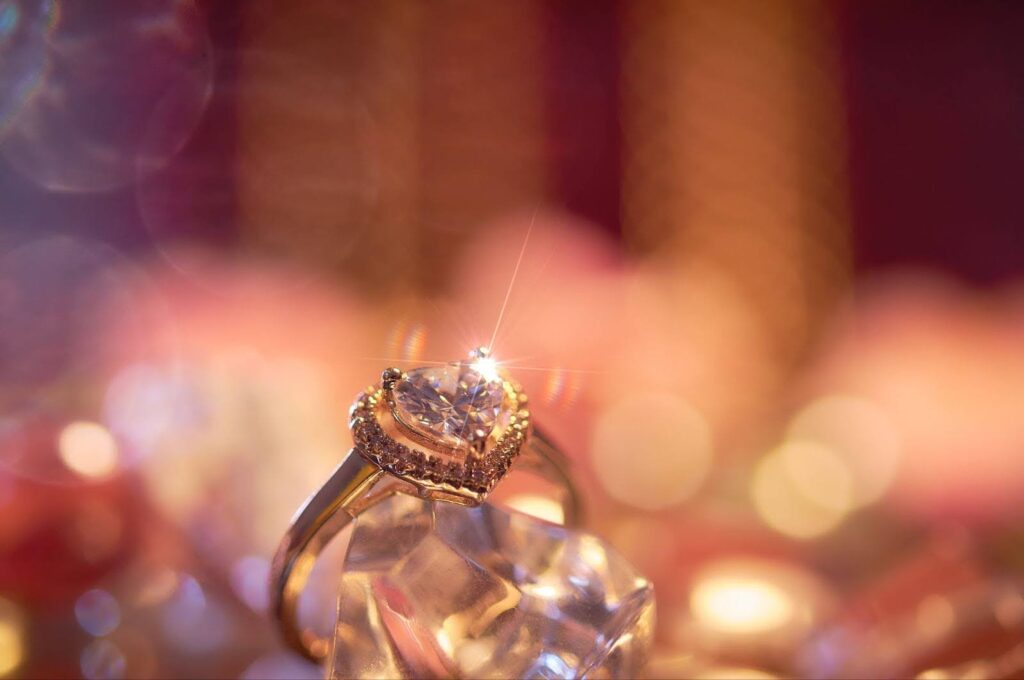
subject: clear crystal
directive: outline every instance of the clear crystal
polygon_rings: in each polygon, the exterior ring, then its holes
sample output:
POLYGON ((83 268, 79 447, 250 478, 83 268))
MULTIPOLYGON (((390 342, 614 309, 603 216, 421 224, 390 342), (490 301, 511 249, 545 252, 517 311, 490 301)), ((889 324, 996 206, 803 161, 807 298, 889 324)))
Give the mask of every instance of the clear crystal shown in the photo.
POLYGON ((653 632, 654 602, 652 586, 604 542, 589 535, 487 505, 471 508, 399 495, 381 502, 357 517, 342 576, 335 643, 330 659, 329 678, 471 677, 476 678, 636 677, 647 656, 653 632))
POLYGON ((471 364, 459 363, 410 370, 403 379, 396 382, 393 389, 396 413, 403 422, 421 434, 453 447, 486 439, 498 423, 505 391, 500 381, 485 379, 471 364))

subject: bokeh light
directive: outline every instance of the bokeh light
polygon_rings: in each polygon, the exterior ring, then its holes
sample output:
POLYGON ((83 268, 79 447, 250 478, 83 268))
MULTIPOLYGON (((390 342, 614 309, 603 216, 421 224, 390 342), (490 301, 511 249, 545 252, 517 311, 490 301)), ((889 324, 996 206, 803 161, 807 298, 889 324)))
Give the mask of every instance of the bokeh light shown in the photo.
POLYGON ((19 666, 24 658, 26 645, 24 617, 18 607, 10 601, 0 598, 0 677, 5 677, 13 673, 19 666))
POLYGON ((105 415, 112 431, 129 443, 136 457, 147 457, 157 453, 161 444, 172 433, 194 428, 202 417, 194 386, 173 367, 148 364, 131 364, 121 368, 108 383, 105 399, 105 415))
POLYGON ((136 589, 134 603, 141 607, 149 607, 161 604, 167 600, 176 592, 179 585, 179 574, 167 566, 158 566, 144 569, 136 589))
POLYGON ((640 508, 653 510, 677 504, 690 497, 701 487, 709 472, 713 456, 710 428, 699 412, 681 399, 671 394, 649 394, 627 395, 602 413, 594 427, 592 455, 595 470, 602 484, 613 497, 622 502, 640 508))
POLYGON ((915 616, 917 630, 927 638, 939 640, 943 639, 952 631, 956 621, 956 611, 952 603, 946 598, 940 595, 929 595, 918 604, 915 616))
POLYGON ((699 579, 691 597, 690 606, 696 619, 702 624, 714 630, 740 634, 755 634, 776 629, 790 621, 794 615, 795 605, 777 585, 752 577, 721 576, 699 579))
POLYGON ((46 45, 48 73, 9 130, 0 150, 9 165, 48 190, 62 192, 93 192, 118 188, 160 169, 183 145, 195 127, 209 99, 212 74, 212 51, 196 4, 184 0, 163 0, 120 7, 97 8, 72 2, 60 4, 60 21, 46 45), (133 68, 145 73, 145 78, 124 78, 133 68))
POLYGON ((121 611, 116 599, 107 591, 100 589, 93 589, 80 596, 75 604, 75 615, 79 624, 86 632, 95 637, 106 636, 117 628, 121 619, 121 611))
POLYGON ((800 495, 815 505, 827 508, 838 513, 844 513, 853 506, 853 482, 849 469, 844 460, 834 451, 826 446, 797 441, 788 443, 777 450, 776 455, 781 457, 787 476, 800 495))
MULTIPOLYGON (((836 326, 834 338, 809 377, 815 391, 857 395, 882 411, 886 430, 893 429, 898 437, 898 463, 888 502, 910 516, 987 522, 1010 511, 1024 487, 1024 459, 1014 454, 1024 440, 1024 429, 1012 406, 1021 400, 1020 376, 1024 375, 1024 353, 1020 348, 1020 307, 1009 290, 986 297, 935 275, 906 274, 886 276, 866 290, 836 326)), ((862 418, 864 434, 880 431, 878 415, 862 418)), ((881 441, 881 451, 892 448, 881 441)))
POLYGON ((504 504, 515 510, 555 524, 565 524, 564 512, 561 504, 552 498, 538 494, 520 493, 512 496, 505 500, 504 504))
POLYGON ((823 446, 805 443, 787 443, 763 457, 754 469, 750 489, 751 500, 758 515, 768 526, 788 536, 799 539, 810 539, 822 536, 836 529, 853 508, 851 492, 851 475, 843 460, 830 449, 823 446))
POLYGON ((100 478, 111 475, 116 469, 118 462, 118 449, 116 441, 106 428, 96 423, 78 421, 69 424, 60 432, 58 446, 60 457, 69 469, 85 477, 100 478))
POLYGON ((771 559, 737 556, 708 561, 693 575, 688 602, 689 617, 678 621, 675 633, 680 639, 691 638, 696 647, 711 652, 724 652, 755 659, 758 650, 772 649, 790 653, 810 634, 817 622, 830 614, 834 605, 831 596, 818 578, 801 566, 771 559))
POLYGON ((853 502, 861 506, 877 501, 888 489, 897 475, 901 454, 899 435, 890 417, 877 405, 865 399, 847 395, 830 395, 810 403, 792 419, 786 434, 791 441, 810 442, 826 448, 842 460, 842 464, 851 475, 853 502))
MULTIPOLYGON (((1024 261, 1014 180, 1024 166, 1024 142, 1016 126, 1024 3, 777 4, 756 2, 528 3, 254 3, 166 0, 126 3, 0 0, 0 677, 322 677, 325 670, 286 651, 274 628, 267 583, 272 557, 296 507, 327 478, 352 445, 345 409, 389 365, 406 369, 462 357, 474 346, 495 349, 475 366, 487 377, 506 368, 528 395, 531 420, 562 451, 582 502, 582 530, 605 537, 658 591, 651 678, 881 677, 1024 677, 1024 510, 1024 261)), ((437 647, 384 583, 388 655, 460 648, 449 674, 470 676, 503 650, 488 638, 454 646, 447 622, 437 647)), ((516 521, 564 523, 564 491, 521 457, 487 502, 528 515, 516 521)), ((335 619, 343 538, 330 545, 300 603, 300 618, 354 646, 371 646, 372 638, 335 619)), ((583 537, 578 566, 600 575, 614 565, 583 537)), ((543 651, 535 668, 566 675, 570 661, 543 651)), ((553 570, 533 588, 550 593, 560 587, 553 570)), ((547 527, 554 537, 581 527, 547 527)))

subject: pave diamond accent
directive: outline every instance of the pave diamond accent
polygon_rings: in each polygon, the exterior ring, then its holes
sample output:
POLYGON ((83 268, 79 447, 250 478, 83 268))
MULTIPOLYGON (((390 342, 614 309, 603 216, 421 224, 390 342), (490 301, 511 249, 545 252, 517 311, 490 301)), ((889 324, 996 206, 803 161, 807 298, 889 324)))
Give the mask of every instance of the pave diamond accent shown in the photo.
POLYGON ((441 460, 436 453, 426 453, 399 442, 386 432, 378 419, 378 410, 386 408, 384 389, 372 389, 368 392, 360 395, 350 411, 350 424, 356 449, 362 456, 395 475, 423 485, 428 483, 452 491, 466 490, 479 499, 491 490, 500 478, 508 472, 514 460, 519 454, 529 428, 529 413, 523 409, 506 417, 508 421, 496 443, 481 453, 473 453, 460 460, 441 460))
POLYGON ((469 363, 461 362, 442 366, 432 366, 410 370, 393 385, 394 412, 401 422, 421 435, 442 442, 453 449, 465 444, 478 445, 492 433, 499 421, 505 395, 502 380, 488 380, 469 363))

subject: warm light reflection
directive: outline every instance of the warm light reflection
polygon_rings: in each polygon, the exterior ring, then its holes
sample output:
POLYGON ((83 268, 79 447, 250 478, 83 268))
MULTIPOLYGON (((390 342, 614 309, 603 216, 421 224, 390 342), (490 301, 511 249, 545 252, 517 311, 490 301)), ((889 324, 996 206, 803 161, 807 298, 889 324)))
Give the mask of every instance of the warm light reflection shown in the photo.
POLYGON ((198 397, 193 386, 171 368, 145 364, 129 364, 120 369, 110 382, 105 397, 105 419, 110 425, 111 430, 130 445, 132 451, 142 456, 150 456, 157 452, 163 442, 172 437, 180 437, 195 426, 198 397))
POLYGON ((504 503, 513 509, 549 522, 560 524, 564 524, 564 512, 561 504, 555 500, 537 494, 521 493, 508 498, 504 503))
POLYGON ((787 624, 794 617, 794 604, 787 593, 775 584, 749 576, 714 575, 697 582, 691 594, 690 603, 692 613, 698 622, 710 629, 728 633, 757 634, 777 629, 787 624))
MULTIPOLYGON (((488 381, 508 373, 524 381, 533 418, 567 455, 588 522, 658 587, 665 625, 656 643, 702 659, 703 678, 798 673, 802 657, 847 678, 850 657, 867 670, 922 651, 921 643, 973 643, 975 619, 995 617, 1011 637, 1024 622, 1024 599, 1014 591, 977 610, 959 599, 982 583, 1022 577, 1020 496, 1024 495, 1024 291, 1019 273, 966 234, 869 234, 871 262, 923 248, 917 260, 992 284, 966 290, 875 276, 852 262, 851 247, 866 240, 849 215, 918 198, 888 184, 878 197, 850 191, 844 158, 865 156, 845 119, 876 121, 834 76, 872 70, 846 61, 847 23, 873 38, 883 11, 836 17, 829 8, 748 3, 614 3, 587 14, 581 43, 575 13, 532 3, 414 6, 397 3, 317 3, 313 9, 208 11, 194 0, 156 0, 159 11, 87 12, 60 0, 0 1, 0 71, 11 86, 0 97, 0 155, 18 179, 0 218, 16 230, 0 259, 0 393, 13 412, 0 414, 0 575, 0 617, 0 674, 51 673, 153 677, 231 673, 268 652, 268 562, 303 497, 325 485, 355 494, 348 532, 369 536, 361 547, 402 561, 353 601, 385 628, 379 641, 342 619, 337 653, 378 648, 413 669, 418 653, 455 655, 449 674, 479 677, 515 645, 538 645, 536 672, 567 675, 549 644, 597 631, 613 656, 629 580, 603 545, 549 524, 547 538, 511 542, 505 572, 565 569, 526 584, 550 602, 522 605, 540 632, 508 641, 511 608, 493 615, 494 629, 451 632, 517 586, 494 586, 486 559, 456 555, 482 528, 424 538, 425 520, 400 531, 371 515, 378 491, 415 490, 352 453, 347 403, 388 365, 410 368, 465 354, 441 350, 499 343, 502 362, 478 357, 473 367, 488 381), (812 617, 816 594, 746 556, 726 569, 723 555, 785 555, 793 571, 819 574, 844 595, 842 615, 812 617), (454 615, 428 601, 443 586, 455 594, 439 604, 460 607, 479 593, 488 601, 454 615), (153 669, 139 672, 132 636, 144 639, 153 669), (773 642, 812 625, 821 625, 783 652, 773 642), (330 472, 340 463, 374 479, 346 480, 330 472), (566 608, 568 587, 597 600, 566 608), (718 646, 673 631, 704 629, 718 646), (435 646, 427 635, 433 620, 446 622, 435 646), (419 591, 391 579, 401 569, 419 591), (960 517, 987 519, 977 531, 960 517)), ((963 66, 972 94, 1007 85, 1005 74, 955 57, 1004 57, 985 26, 1003 17, 937 12, 945 66, 963 66), (964 50, 949 25, 972 27, 964 50)), ((525 526, 566 522, 562 504, 516 479, 540 447, 527 446, 500 494, 525 526)), ((338 580, 327 578, 306 598, 317 621, 333 615, 338 580)), ((494 471, 495 456, 441 455, 475 480, 477 463, 494 471)), ((879 61, 908 46, 894 29, 873 53, 879 61)), ((400 466, 424 452, 388 446, 400 466)), ((908 101, 930 88, 897 82, 908 101)), ((449 518, 470 509, 433 505, 449 518)), ((978 146, 952 135, 955 150, 978 146)))
POLYGON ((135 596, 135 605, 142 607, 147 607, 161 604, 171 597, 177 589, 179 584, 179 578, 177 572, 167 566, 159 566, 145 573, 144 577, 141 582, 135 596))
POLYGON ((731 650, 748 656, 755 649, 792 650, 832 608, 832 600, 822 582, 810 572, 795 564, 762 558, 735 557, 716 560, 706 564, 693 578, 689 600, 689 617, 681 620, 673 635, 683 644, 721 651, 731 650))
POLYGON ((17 607, 9 601, 0 598, 0 676, 6 676, 12 673, 22 662, 25 650, 24 627, 22 616, 17 607))
POLYGON ((77 421, 66 426, 59 435, 58 448, 62 460, 67 467, 82 476, 96 478, 108 476, 116 470, 118 459, 117 444, 108 430, 101 425, 89 422, 77 421))
POLYGON ((390 355, 405 361, 413 362, 422 360, 427 338, 427 329, 422 323, 411 322, 407 320, 400 320, 392 329, 386 342, 390 355))
POLYGON ((566 409, 575 403, 582 388, 579 373, 558 368, 550 369, 544 384, 542 399, 544 403, 550 406, 566 409))
POLYGON ((598 419, 593 436, 592 453, 595 471, 601 483, 613 497, 624 503, 646 509, 658 509, 678 503, 688 498, 701 487, 710 469, 713 455, 710 428, 701 413, 675 395, 664 393, 645 393, 626 397, 606 410, 598 419))
POLYGON ((455 657, 460 668, 470 676, 481 669, 494 655, 497 644, 496 640, 487 637, 476 639, 468 637, 459 644, 455 657))
POLYGON ((921 672, 916 677, 917 680, 954 680, 953 676, 948 672, 942 669, 930 669, 921 672))
MULTIPOLYGON (((605 550, 598 539, 592 536, 580 535, 578 544, 579 556, 583 563, 596 572, 603 573, 608 567, 608 562, 605 550)), ((638 587, 642 587, 643 579, 638 577, 635 582, 638 587)))

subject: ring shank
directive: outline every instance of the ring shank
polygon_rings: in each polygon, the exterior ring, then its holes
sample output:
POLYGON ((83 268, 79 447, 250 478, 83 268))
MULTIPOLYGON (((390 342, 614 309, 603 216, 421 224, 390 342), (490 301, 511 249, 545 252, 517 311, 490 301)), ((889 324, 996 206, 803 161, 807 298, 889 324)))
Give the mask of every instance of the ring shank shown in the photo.
MULTIPOLYGON (((270 584, 271 608, 285 642, 294 650, 313 661, 322 661, 328 655, 330 643, 310 630, 301 629, 298 622, 298 602, 317 558, 325 546, 358 515, 370 506, 395 493, 417 494, 414 486, 389 474, 351 449, 323 486, 306 501, 293 518, 271 563, 270 584)), ((580 520, 581 507, 576 490, 570 479, 568 461, 549 439, 535 430, 521 456, 523 467, 557 485, 565 492, 562 500, 564 520, 567 527, 575 524, 580 520)))

